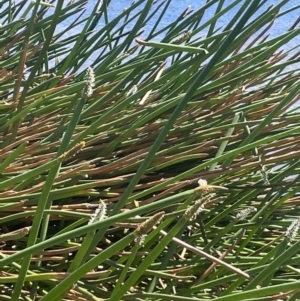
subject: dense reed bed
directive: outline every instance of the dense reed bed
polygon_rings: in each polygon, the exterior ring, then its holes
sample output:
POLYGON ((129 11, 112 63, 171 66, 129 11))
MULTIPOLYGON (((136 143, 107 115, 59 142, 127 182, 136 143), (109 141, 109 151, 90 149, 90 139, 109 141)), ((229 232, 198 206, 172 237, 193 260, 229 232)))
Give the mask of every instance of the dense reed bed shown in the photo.
POLYGON ((290 1, 279 1, 272 7, 262 10, 263 1, 233 1, 225 5, 223 0, 209 0, 201 9, 193 11, 189 8, 166 26, 160 22, 172 1, 139 0, 114 19, 109 18, 108 9, 114 1, 96 1, 93 13, 86 18, 81 15, 88 1, 1 2, 0 69, 0 172, 0 241, 0 300, 173 300, 290 300, 300 300, 299 189, 300 114, 298 109, 299 91, 299 44, 293 49, 282 48, 300 35, 298 19, 287 32, 271 38, 268 34, 274 20, 300 8, 283 9, 283 5, 290 1), (221 28, 217 27, 217 21, 233 8, 238 12, 221 28), (215 7, 215 15, 204 22, 202 18, 210 7, 215 7), (78 34, 70 30, 79 24, 84 27, 78 34), (73 20, 69 27, 60 26, 69 18, 73 20))

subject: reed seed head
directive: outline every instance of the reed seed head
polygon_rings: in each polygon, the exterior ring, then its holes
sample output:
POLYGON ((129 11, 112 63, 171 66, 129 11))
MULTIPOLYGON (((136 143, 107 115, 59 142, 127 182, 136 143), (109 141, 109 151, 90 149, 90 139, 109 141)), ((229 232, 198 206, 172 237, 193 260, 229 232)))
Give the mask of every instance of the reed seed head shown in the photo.
POLYGON ((81 141, 68 151, 62 154, 59 158, 60 162, 63 162, 75 156, 85 147, 85 142, 83 141, 81 141))
POLYGON ((92 214, 88 224, 91 224, 102 220, 106 217, 107 211, 107 207, 105 203, 101 200, 100 199, 99 205, 96 209, 94 213, 92 214))
POLYGON ((127 98, 128 97, 136 93, 137 91, 137 87, 138 86, 134 85, 133 86, 126 94, 127 98))
POLYGON ((165 212, 163 211, 157 213, 148 219, 144 222, 138 225, 135 231, 134 230, 135 242, 140 245, 143 244, 144 241, 147 233, 151 231, 153 227, 154 226, 159 223, 163 219, 165 212))
POLYGON ((173 41, 170 43, 176 44, 180 44, 184 41, 186 40, 191 36, 192 32, 193 31, 188 31, 184 33, 173 41))
POLYGON ((206 180, 202 179, 199 179, 198 181, 199 187, 196 188, 195 191, 197 194, 201 194, 206 192, 210 192, 214 190, 215 188, 215 186, 209 185, 206 180))
POLYGON ((196 218, 203 210, 204 209, 204 205, 201 199, 198 199, 195 203, 187 208, 184 214, 184 218, 187 220, 191 220, 196 218))
POLYGON ((236 214, 236 219, 241 220, 247 219, 248 216, 252 213, 257 211, 257 209, 255 207, 251 206, 238 212, 237 216, 236 214))
POLYGON ((270 183, 268 177, 268 171, 267 171, 265 166, 263 164, 260 171, 264 184, 265 185, 269 185, 270 183))
POLYGON ((296 219, 298 220, 294 220, 288 228, 286 232, 285 236, 289 242, 293 241, 296 237, 298 233, 300 225, 300 218, 296 219))
POLYGON ((85 86, 82 91, 82 97, 86 98, 92 96, 93 92, 93 88, 95 85, 95 75, 92 67, 88 67, 86 72, 85 81, 86 82, 85 86))

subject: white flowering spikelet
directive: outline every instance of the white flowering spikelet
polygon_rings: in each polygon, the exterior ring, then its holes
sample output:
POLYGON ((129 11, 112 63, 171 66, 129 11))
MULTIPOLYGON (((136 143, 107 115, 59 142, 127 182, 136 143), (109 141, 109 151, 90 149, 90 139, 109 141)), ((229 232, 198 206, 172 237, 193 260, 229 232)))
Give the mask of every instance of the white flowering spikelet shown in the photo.
POLYGON ((300 226, 300 218, 296 219, 298 220, 294 220, 288 228, 285 234, 285 236, 289 242, 293 241, 296 237, 298 233, 300 226))
POLYGON ((265 167, 264 165, 263 165, 260 171, 264 184, 265 185, 270 185, 270 183, 268 177, 268 172, 265 167))
POLYGON ((137 245, 141 246, 144 245, 145 241, 145 240, 147 236, 146 234, 142 234, 141 236, 137 237, 135 237, 134 241, 136 244, 137 245))
POLYGON ((208 185, 206 180, 202 179, 199 179, 198 181, 198 185, 201 186, 207 186, 208 185))
POLYGON ((208 184, 206 180, 202 179, 200 179, 198 180, 198 184, 199 186, 194 190, 199 194, 201 194, 207 192, 211 192, 213 190, 212 186, 208 184))
POLYGON ((236 219, 241 220, 247 219, 248 216, 252 213, 257 211, 257 209, 255 207, 251 206, 247 208, 242 210, 236 215, 236 219))
POLYGON ((94 213, 92 214, 88 224, 91 224, 102 220, 106 217, 107 211, 107 207, 105 203, 101 200, 100 201, 100 202, 94 213))
POLYGON ((136 93, 138 89, 136 85, 132 85, 134 86, 126 93, 127 98, 128 97, 136 93))
POLYGON ((85 98, 92 96, 93 92, 93 88, 95 85, 95 76, 94 71, 92 67, 88 67, 86 72, 85 81, 86 83, 82 91, 82 97, 86 97, 85 98))
POLYGON ((184 218, 187 220, 191 220, 196 218, 204 209, 204 204, 203 204, 201 199, 198 199, 195 203, 187 208, 184 214, 184 218))

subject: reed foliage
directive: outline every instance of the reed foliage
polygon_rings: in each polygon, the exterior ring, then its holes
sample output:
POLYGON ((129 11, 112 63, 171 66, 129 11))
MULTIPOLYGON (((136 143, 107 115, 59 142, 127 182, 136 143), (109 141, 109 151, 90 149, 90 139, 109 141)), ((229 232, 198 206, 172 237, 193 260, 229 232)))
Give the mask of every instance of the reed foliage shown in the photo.
POLYGON ((36 1, 1 1, 0 54, 0 178, 0 241, 0 300, 173 300, 299 300, 300 261, 299 222, 299 154, 300 114, 297 108, 299 97, 299 57, 297 40, 300 30, 297 19, 289 30, 275 37, 268 36, 274 21, 299 10, 299 5, 288 10, 283 6, 291 1, 277 1, 274 6, 265 9, 263 1, 237 1, 210 0, 194 11, 189 8, 167 23, 161 22, 172 1, 138 0, 113 19, 108 12, 114 1, 95 1, 92 13, 87 18, 82 13, 88 1, 36 1), (220 28, 217 22, 234 9, 236 13, 220 28), (208 9, 215 9, 215 15, 205 18, 208 9), (72 29, 79 25, 83 28, 79 32, 72 29))

